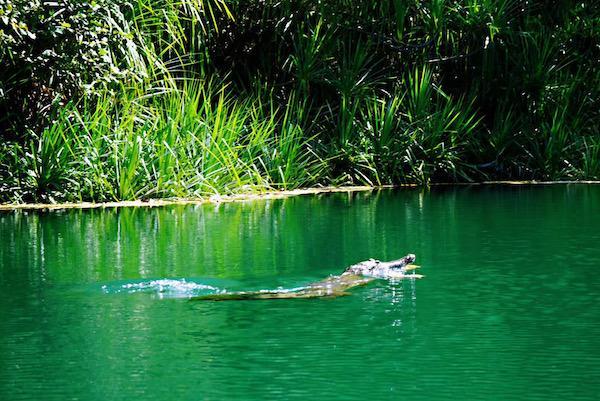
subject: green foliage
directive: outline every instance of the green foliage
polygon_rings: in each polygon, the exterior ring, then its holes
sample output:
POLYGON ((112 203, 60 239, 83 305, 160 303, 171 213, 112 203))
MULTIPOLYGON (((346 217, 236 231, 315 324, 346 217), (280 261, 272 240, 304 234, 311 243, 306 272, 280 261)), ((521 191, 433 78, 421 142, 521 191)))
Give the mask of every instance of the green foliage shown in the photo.
POLYGON ((0 74, 0 132, 14 126, 19 131, 25 123, 39 132, 41 119, 47 118, 50 106, 61 101, 62 96, 70 96, 87 86, 92 87, 104 83, 116 82, 125 75, 116 62, 122 55, 120 50, 127 39, 122 28, 124 21, 117 5, 105 0, 92 3, 74 1, 45 2, 40 0, 27 1, 19 0, 0 0, 0 62, 3 67, 0 74))
POLYGON ((200 195, 335 183, 395 184, 492 179, 576 179, 599 178, 600 58, 600 9, 591 1, 522 2, 515 0, 422 1, 411 0, 357 1, 158 0, 81 2, 0 0, 0 135, 9 140, 0 147, 0 191, 4 199, 23 201, 34 199, 125 199, 200 195))
POLYGON ((16 193, 25 200, 45 201, 90 199, 98 201, 177 197, 196 197, 216 194, 275 189, 289 189, 318 183, 325 164, 311 148, 307 127, 300 126, 295 116, 302 114, 301 105, 292 100, 283 110, 269 110, 257 99, 236 101, 214 83, 201 81, 185 81, 180 89, 172 90, 162 87, 147 89, 141 87, 123 88, 118 98, 108 92, 92 103, 68 104, 62 113, 56 116, 50 128, 43 131, 41 138, 33 139, 21 149, 11 152, 19 159, 12 161, 6 151, 0 164, 24 167, 24 170, 7 169, 15 174, 16 193))
POLYGON ((187 39, 186 27, 200 25, 209 18, 215 21, 214 12, 229 13, 228 9, 221 0, 194 1, 190 0, 178 0, 119 2, 114 0, 74 1, 61 0, 49 2, 40 0, 0 0, 0 62, 3 66, 0 76, 0 116, 0 136, 8 128, 24 124, 39 128, 39 123, 45 121, 51 108, 58 108, 75 96, 83 94, 88 95, 110 88, 118 88, 118 83, 154 79, 186 63, 186 52, 191 49, 184 43, 187 39))
POLYGON ((46 2, 39 0, 28 1, 16 0, 0 0, 0 58, 11 67, 12 72, 22 79, 29 75, 34 80, 53 85, 54 89, 67 91, 75 89, 91 80, 114 80, 118 78, 117 66, 113 60, 115 56, 114 51, 118 50, 120 40, 125 39, 120 27, 124 22, 119 20, 119 9, 113 3, 103 0, 91 3, 66 1, 46 2))
POLYGON ((374 165, 372 170, 377 173, 376 179, 378 183, 390 184, 399 182, 420 183, 424 184, 434 180, 456 180, 458 176, 468 180, 471 167, 461 160, 464 149, 473 138, 473 134, 479 123, 469 104, 461 100, 454 100, 440 89, 433 86, 431 80, 432 76, 430 69, 424 68, 409 74, 404 92, 389 99, 375 99, 365 107, 363 117, 368 149, 373 155, 374 165))

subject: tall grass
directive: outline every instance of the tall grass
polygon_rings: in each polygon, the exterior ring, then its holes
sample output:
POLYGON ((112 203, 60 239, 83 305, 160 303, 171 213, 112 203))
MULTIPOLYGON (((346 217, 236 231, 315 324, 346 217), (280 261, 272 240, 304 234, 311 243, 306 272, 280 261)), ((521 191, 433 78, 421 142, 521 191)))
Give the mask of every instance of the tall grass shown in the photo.
POLYGON ((44 131, 41 138, 25 147, 26 159, 19 161, 28 167, 20 191, 31 194, 27 199, 39 201, 59 199, 103 201, 173 197, 198 197, 220 193, 253 192, 274 189, 289 189, 318 183, 325 163, 311 148, 310 135, 294 118, 300 111, 296 102, 281 110, 269 110, 258 100, 236 101, 227 94, 227 90, 210 82, 186 81, 179 90, 160 89, 155 92, 125 87, 117 99, 109 93, 91 103, 69 104, 56 118, 50 129, 44 131))
POLYGON ((372 152, 374 179, 380 184, 389 184, 403 182, 427 184, 432 180, 469 180, 471 166, 461 160, 468 143, 472 140, 479 121, 470 104, 460 99, 456 100, 433 85, 431 72, 428 68, 417 69, 409 74, 403 87, 398 88, 399 93, 387 99, 376 98, 366 105, 361 117, 367 148, 372 152))

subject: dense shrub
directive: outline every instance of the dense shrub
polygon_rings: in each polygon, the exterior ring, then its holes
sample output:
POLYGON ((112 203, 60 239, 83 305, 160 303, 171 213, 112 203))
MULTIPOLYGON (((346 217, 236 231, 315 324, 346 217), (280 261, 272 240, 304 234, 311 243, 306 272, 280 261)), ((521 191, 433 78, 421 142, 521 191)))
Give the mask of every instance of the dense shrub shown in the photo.
POLYGON ((1 128, 13 127, 21 135, 20 124, 34 124, 47 115, 46 111, 52 103, 82 92, 84 88, 93 88, 116 82, 124 77, 125 72, 120 70, 119 59, 124 56, 120 51, 129 39, 123 29, 123 16, 114 2, 105 0, 89 2, 82 1, 0 0, 0 60, 2 67, 0 74, 0 113, 3 117, 1 128))
MULTIPOLYGON (((43 147, 43 137, 71 118, 61 113, 61 101, 81 117, 81 122, 61 132, 68 137, 89 134, 89 123, 110 97, 113 116, 122 115, 128 105, 147 104, 147 98, 163 99, 162 94, 177 93, 199 83, 221 81, 218 92, 202 97, 212 108, 224 91, 232 107, 275 116, 283 110, 299 113, 283 125, 273 124, 271 139, 251 162, 235 165, 239 175, 258 173, 260 186, 281 187, 273 172, 295 181, 284 186, 342 183, 376 184, 494 179, 567 179, 600 178, 600 7, 597 1, 443 0, 324 1, 214 0, 64 1, 55 2, 0 0, 0 133, 14 141, 4 146, 0 174, 25 188, 17 191, 37 198, 48 192, 89 199, 108 198, 101 184, 90 190, 69 186, 78 179, 53 176, 41 187, 24 178, 33 176, 20 160, 43 147), (327 168, 303 180, 289 160, 327 161, 327 168), (278 159, 285 142, 278 138, 293 131, 305 157, 278 159)), ((163 108, 159 122, 176 121, 179 115, 177 103, 161 102, 139 109, 128 140, 159 141, 145 149, 163 146, 155 124, 140 124, 163 108)), ((252 124, 241 130, 228 146, 235 150, 250 135, 252 124)), ((233 191, 226 178, 213 179, 214 191, 233 191)), ((137 171, 151 187, 155 175, 137 171)), ((174 196, 170 191, 157 191, 143 196, 174 196)), ((142 196, 116 192, 111 198, 142 196)), ((178 196, 200 192, 179 191, 178 196)), ((49 160, 63 160, 56 153, 49 160)), ((83 169, 81 161, 72 162, 83 169)))

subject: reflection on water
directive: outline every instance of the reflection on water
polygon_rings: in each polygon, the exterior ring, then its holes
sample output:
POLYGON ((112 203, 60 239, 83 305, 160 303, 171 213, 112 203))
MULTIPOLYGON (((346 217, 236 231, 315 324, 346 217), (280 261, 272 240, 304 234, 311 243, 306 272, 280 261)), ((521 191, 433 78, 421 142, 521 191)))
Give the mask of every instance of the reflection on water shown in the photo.
POLYGON ((557 186, 549 187, 478 187, 327 195, 210 206, 0 214, 0 368, 0 400, 128 399, 243 400, 298 399, 523 400, 595 400, 599 394, 600 354, 600 279, 600 186, 557 186), (352 291, 352 296, 330 299, 247 302, 192 302, 187 296, 226 291, 292 288, 341 272, 348 265, 367 258, 392 259, 414 252, 426 278, 418 281, 379 282, 352 291))

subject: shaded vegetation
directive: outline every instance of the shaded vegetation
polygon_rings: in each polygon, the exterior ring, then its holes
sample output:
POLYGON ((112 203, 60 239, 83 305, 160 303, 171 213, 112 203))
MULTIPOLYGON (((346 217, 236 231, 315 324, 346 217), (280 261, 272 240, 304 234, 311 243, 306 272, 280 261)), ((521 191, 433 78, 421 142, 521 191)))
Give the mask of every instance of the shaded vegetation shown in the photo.
POLYGON ((377 184, 447 182, 492 179, 600 179, 600 8, 596 1, 438 0, 389 0, 376 2, 328 1, 139 0, 135 2, 102 0, 92 2, 0 0, 0 201, 110 200, 192 196, 332 184, 377 184))

